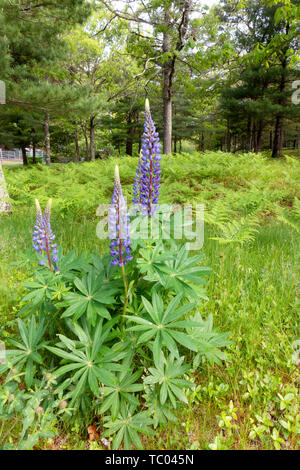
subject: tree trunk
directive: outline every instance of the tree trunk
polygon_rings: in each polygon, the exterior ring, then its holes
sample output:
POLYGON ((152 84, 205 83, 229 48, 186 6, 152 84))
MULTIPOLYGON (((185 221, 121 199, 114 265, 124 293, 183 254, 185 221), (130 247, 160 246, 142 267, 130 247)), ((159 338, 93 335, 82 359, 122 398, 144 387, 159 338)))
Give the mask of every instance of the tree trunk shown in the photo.
POLYGON ((28 161, 26 151, 26 147, 24 146, 22 146, 22 151, 23 165, 28 165, 28 161))
POLYGON ((259 126, 257 134, 256 147, 256 153, 260 152, 261 150, 262 144, 262 140, 263 130, 264 122, 262 118, 259 123, 259 126))
POLYGON ((93 115, 90 120, 90 159, 91 161, 95 160, 95 143, 94 139, 95 135, 95 126, 94 122, 95 118, 93 115))
POLYGON ((162 51, 165 57, 162 65, 163 77, 163 154, 170 154, 172 151, 172 94, 173 78, 175 71, 175 64, 177 53, 181 51, 184 48, 186 35, 190 19, 189 18, 192 7, 192 0, 184 0, 181 2, 181 15, 182 13, 180 24, 178 25, 177 32, 178 33, 176 46, 174 52, 171 43, 171 28, 174 33, 173 24, 173 19, 171 16, 171 2, 164 2, 164 27, 166 28, 163 34, 163 38, 162 51))
POLYGON ((277 158, 281 156, 280 149, 280 138, 282 121, 282 117, 281 115, 277 115, 276 119, 274 135, 273 146, 272 154, 272 158, 277 158))
POLYGON ((163 153, 167 155, 172 152, 171 143, 172 145, 172 105, 171 90, 169 84, 169 75, 170 71, 165 66, 164 75, 163 100, 163 153))
POLYGON ((273 147, 272 154, 272 158, 277 158, 281 156, 280 151, 280 135, 282 122, 282 118, 279 114, 276 118, 276 121, 274 135, 273 147))
POLYGON ((252 145, 251 150, 252 151, 256 152, 257 142, 257 137, 256 139, 257 134, 256 129, 256 122, 253 123, 252 133, 252 137, 251 141, 252 145))
POLYGON ((0 163, 0 213, 11 213, 12 209, 10 202, 8 200, 9 197, 6 185, 4 174, 2 169, 1 160, 0 163))
POLYGON ((181 155, 182 151, 182 140, 180 137, 179 144, 179 152, 181 155))
POLYGON ((208 151, 210 151, 212 139, 212 132, 209 133, 209 138, 207 148, 208 151))
POLYGON ((89 161, 89 145, 87 133, 87 128, 85 123, 83 126, 82 124, 82 128, 85 140, 86 154, 86 160, 89 161))
POLYGON ((205 139, 204 132, 202 132, 201 141, 201 151, 204 152, 205 152, 205 139))
POLYGON ((50 134, 49 130, 50 122, 50 117, 48 112, 45 117, 45 151, 46 149, 45 155, 46 165, 48 165, 48 167, 51 163, 50 146, 50 134))
POLYGON ((273 133, 271 129, 270 134, 270 142, 269 146, 270 144, 270 149, 274 148, 273 147, 273 133))
POLYGON ((237 149, 237 137, 238 136, 234 135, 234 139, 232 140, 234 140, 233 145, 233 152, 236 153, 237 149))
POLYGON ((74 132, 75 144, 75 156, 74 160, 75 162, 79 162, 80 160, 80 153, 78 139, 78 131, 76 128, 74 132))
POLYGON ((284 140, 285 136, 284 135, 284 131, 281 126, 280 132, 279 145, 279 150, 281 154, 282 154, 284 146, 284 140))
POLYGON ((127 127, 126 146, 126 151, 125 149, 126 154, 132 156, 133 150, 133 142, 134 128, 132 124, 132 112, 129 112, 127 118, 127 127))
POLYGON ((229 152, 230 154, 231 148, 231 135, 229 122, 227 119, 227 125, 226 138, 226 142, 227 152, 229 152))
MULTIPOLYGON (((282 149, 280 141, 281 140, 281 136, 283 121, 283 116, 282 111, 277 114, 276 119, 275 128, 274 139, 273 143, 272 158, 277 158, 282 156, 282 149)), ((285 89, 286 81, 286 73, 287 61, 286 56, 282 62, 282 68, 280 84, 279 91, 280 91, 279 104, 282 107, 284 103, 284 99, 282 95, 285 89)))
POLYGON ((36 145, 34 141, 32 144, 32 152, 33 164, 34 164, 38 163, 36 161, 36 145))
MULTIPOLYGON (((170 57, 163 64, 163 154, 170 154, 172 151, 172 97, 171 93, 172 83, 172 76, 174 68, 174 58, 170 57)), ((164 22, 167 29, 163 35, 163 44, 162 48, 164 53, 170 53, 171 49, 171 37, 169 29, 170 27, 170 13, 169 9, 165 9, 164 22)))
POLYGON ((175 134, 174 139, 174 153, 177 153, 177 137, 175 134))

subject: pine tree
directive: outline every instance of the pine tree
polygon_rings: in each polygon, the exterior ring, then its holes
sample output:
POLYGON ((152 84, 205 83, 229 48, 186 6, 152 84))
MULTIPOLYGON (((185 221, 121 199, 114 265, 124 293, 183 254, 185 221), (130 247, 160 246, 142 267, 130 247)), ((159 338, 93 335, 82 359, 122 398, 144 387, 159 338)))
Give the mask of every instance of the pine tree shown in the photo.
POLYGON ((1 60, 3 67, 0 72, 0 78, 6 83, 8 105, 43 114, 46 146, 46 162, 50 165, 50 148, 49 123, 53 114, 62 109, 71 97, 67 85, 61 87, 61 80, 60 71, 56 66, 65 53, 65 42, 62 38, 62 34, 66 32, 79 22, 85 20, 90 11, 90 4, 82 0, 66 0, 62 3, 51 0, 24 0, 20 2, 11 2, 7 0, 0 0, 0 28, 2 37, 0 41, 3 48, 4 54, 1 60))
POLYGON ((279 2, 270 2, 266 0, 261 2, 250 0, 243 2, 241 8, 236 4, 223 0, 219 13, 224 22, 232 25, 235 29, 235 46, 240 55, 238 61, 239 67, 234 70, 221 94, 221 103, 227 123, 227 150, 231 150, 231 135, 238 135, 242 137, 242 146, 251 151, 259 151, 262 145, 264 129, 273 126, 273 130, 271 134, 272 142, 272 156, 277 157, 281 155, 283 141, 284 123, 286 119, 298 121, 299 117, 299 108, 292 103, 291 96, 292 91, 291 84, 297 74, 293 51, 299 50, 299 39, 297 31, 297 10, 300 4, 299 0, 293 0, 284 6, 279 2))

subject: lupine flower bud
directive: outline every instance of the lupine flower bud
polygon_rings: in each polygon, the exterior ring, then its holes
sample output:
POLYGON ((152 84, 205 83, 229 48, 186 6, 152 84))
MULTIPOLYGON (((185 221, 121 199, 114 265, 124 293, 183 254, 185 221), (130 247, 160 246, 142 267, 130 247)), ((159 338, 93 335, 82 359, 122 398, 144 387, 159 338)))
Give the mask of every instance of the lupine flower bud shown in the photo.
POLYGON ((161 171, 160 166, 160 146, 158 134, 152 119, 148 99, 146 99, 145 106, 145 121, 142 142, 141 158, 139 162, 134 184, 133 189, 134 197, 133 202, 138 205, 141 212, 151 217, 157 208, 159 198, 160 176, 161 171))
POLYGON ((59 408, 62 410, 66 408, 68 404, 69 403, 65 400, 62 400, 59 404, 59 408))
MULTIPOLYGON (((50 220, 52 200, 50 199, 47 204, 43 217, 39 202, 36 198, 36 224, 35 224, 32 238, 33 240, 33 248, 42 256, 46 255, 47 257, 50 269, 53 270, 52 263, 54 263, 54 268, 57 272, 59 269, 57 266, 58 260, 58 256, 57 246, 55 242, 54 243, 55 237, 51 229, 50 220)), ((45 264, 45 259, 41 259, 39 263, 41 266, 45 264)))
POLYGON ((41 406, 38 406, 35 410, 35 414, 37 415, 42 414, 44 410, 43 409, 41 406))
POLYGON ((113 258, 111 262, 112 265, 120 265, 118 266, 126 265, 127 261, 132 259, 130 247, 131 243, 129 235, 129 218, 127 210, 127 206, 123 195, 119 175, 119 169, 117 165, 115 168, 115 178, 114 189, 109 214, 109 238, 111 239, 110 248, 110 253, 113 258))
POLYGON ((10 403, 14 401, 15 397, 14 394, 9 394, 8 398, 8 402, 10 403))

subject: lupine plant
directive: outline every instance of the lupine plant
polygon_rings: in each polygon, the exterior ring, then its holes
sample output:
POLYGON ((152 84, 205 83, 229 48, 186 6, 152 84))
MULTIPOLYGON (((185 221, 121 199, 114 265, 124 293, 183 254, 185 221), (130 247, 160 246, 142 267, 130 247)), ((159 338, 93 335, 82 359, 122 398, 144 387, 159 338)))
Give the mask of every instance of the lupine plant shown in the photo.
POLYGON ((142 149, 134 184, 133 192, 134 196, 134 202, 142 213, 152 216, 156 209, 159 199, 160 175, 161 171, 160 166, 160 162, 161 158, 160 153, 160 147, 159 136, 152 119, 149 102, 146 98, 145 111, 145 118, 144 131, 142 139, 142 149))
POLYGON ((119 174, 119 169, 116 164, 115 171, 115 176, 114 187, 110 210, 109 211, 109 238, 111 239, 110 246, 110 253, 112 257, 111 264, 121 266, 124 285, 124 296, 125 296, 123 313, 125 315, 128 298, 128 285, 125 270, 125 266, 127 262, 133 259, 131 252, 131 242, 129 233, 130 229, 129 222, 129 216, 126 202, 123 195, 119 174))
POLYGON ((43 214, 38 200, 36 198, 36 224, 35 224, 32 238, 33 242, 33 247, 35 251, 39 254, 41 258, 39 262, 41 266, 45 264, 47 259, 51 272, 54 268, 55 271, 59 271, 59 267, 57 265, 58 261, 58 254, 57 245, 54 240, 55 240, 55 236, 52 231, 50 223, 51 210, 52 200, 49 200, 44 212, 44 216, 43 214))
MULTIPOLYGON (((89 425, 95 423, 104 426, 103 438, 110 438, 112 448, 143 448, 139 434, 154 434, 155 428, 167 426, 169 421, 176 422, 175 410, 186 405, 190 391, 194 386, 195 367, 201 373, 202 359, 220 364, 227 358, 220 349, 228 344, 228 334, 214 331, 211 318, 203 320, 199 312, 204 296, 202 288, 209 270, 200 265, 201 255, 190 255, 183 240, 142 240, 133 251, 130 241, 129 215, 122 191, 119 170, 116 166, 114 187, 109 215, 110 253, 103 256, 90 253, 76 255, 74 250, 64 255, 56 246, 50 224, 50 202, 43 217, 39 204, 33 238, 34 248, 41 259, 39 265, 32 264, 30 280, 23 285, 29 291, 22 300, 23 304, 19 314, 23 319, 19 319, 20 339, 11 341, 12 349, 7 348, 7 358, 5 364, 0 365, 0 374, 7 374, 3 385, 13 397, 0 410, 11 408, 17 394, 16 389, 23 383, 32 390, 39 390, 45 381, 51 381, 51 388, 60 400, 50 400, 42 394, 25 432, 29 440, 35 424, 43 415, 55 416, 63 425, 81 425, 84 433, 89 425), (56 268, 60 251, 60 269, 56 268)), ((141 158, 134 184, 134 201, 142 213, 152 217, 158 205, 160 170, 160 151, 158 138, 147 101, 141 158)), ((8 419, 10 413, 1 411, 1 419, 8 419)))

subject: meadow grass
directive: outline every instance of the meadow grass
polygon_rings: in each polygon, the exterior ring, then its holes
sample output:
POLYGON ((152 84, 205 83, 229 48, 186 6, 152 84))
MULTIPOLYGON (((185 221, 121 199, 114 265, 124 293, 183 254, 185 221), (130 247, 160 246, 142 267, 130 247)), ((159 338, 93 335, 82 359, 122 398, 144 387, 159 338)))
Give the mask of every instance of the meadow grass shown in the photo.
MULTIPOLYGON (((204 263, 213 269, 208 286, 208 300, 199 307, 203 318, 213 312, 215 326, 221 331, 231 331, 232 345, 227 349, 228 361, 221 366, 212 366, 204 361, 195 371, 196 390, 190 392, 188 405, 178 410, 180 424, 157 430, 155 438, 144 437, 145 449, 271 449, 275 448, 292 449, 299 447, 299 411, 297 397, 297 370, 293 345, 299 337, 299 301, 296 296, 299 289, 299 233, 291 226, 277 219, 281 207, 293 216, 295 198, 299 198, 300 164, 295 158, 271 161, 260 155, 251 154, 238 156, 217 153, 165 157, 163 167, 162 202, 204 202, 208 211, 218 208, 217 204, 230 209, 230 216, 237 220, 243 217, 256 217, 257 225, 254 240, 220 243, 212 238, 221 233, 216 219, 205 226, 204 263)), ((59 242, 66 251, 75 247, 77 251, 96 251, 103 254, 107 249, 107 242, 99 240, 95 234, 97 219, 95 213, 98 203, 109 201, 113 184, 113 164, 118 163, 125 193, 130 197, 132 181, 135 173, 136 159, 126 157, 78 165, 54 165, 50 168, 38 167, 4 169, 14 209, 13 215, 0 217, 0 337, 14 334, 19 304, 23 289, 21 284, 27 275, 25 269, 9 265, 31 246, 31 236, 34 219, 33 199, 37 196, 44 204, 48 196, 53 198, 53 226, 59 242)), ((88 439, 87 435, 73 431, 62 438, 64 448, 86 448, 88 439)))

